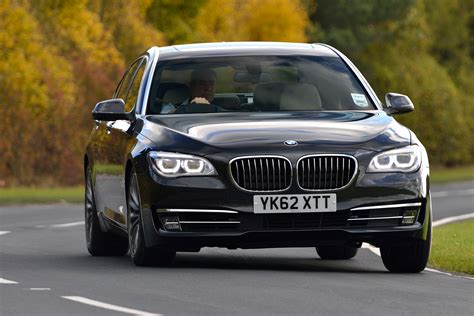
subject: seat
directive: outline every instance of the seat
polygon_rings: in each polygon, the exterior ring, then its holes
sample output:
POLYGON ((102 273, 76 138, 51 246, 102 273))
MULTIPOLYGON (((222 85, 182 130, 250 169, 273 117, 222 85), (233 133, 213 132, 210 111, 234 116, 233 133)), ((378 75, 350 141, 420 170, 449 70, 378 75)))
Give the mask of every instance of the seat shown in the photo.
POLYGON ((189 99, 191 94, 190 89, 186 84, 178 83, 160 83, 155 99, 150 106, 151 113, 157 114, 161 112, 162 105, 168 103, 176 105, 184 102, 189 99))
POLYGON ((322 104, 320 95, 318 91, 315 86, 310 84, 304 83, 294 83, 290 84, 286 84, 283 88, 280 98, 280 110, 291 111, 318 110, 322 110, 322 104))
POLYGON ((254 94, 254 104, 262 111, 280 111, 278 110, 289 111, 322 110, 322 103, 320 95, 316 87, 313 85, 305 83, 290 83, 274 82, 272 83, 263 83, 256 86, 254 94))
POLYGON ((278 82, 272 82, 270 83, 262 83, 257 85, 254 92, 254 103, 257 108, 262 111, 279 111, 280 97, 283 90, 284 83, 278 82))

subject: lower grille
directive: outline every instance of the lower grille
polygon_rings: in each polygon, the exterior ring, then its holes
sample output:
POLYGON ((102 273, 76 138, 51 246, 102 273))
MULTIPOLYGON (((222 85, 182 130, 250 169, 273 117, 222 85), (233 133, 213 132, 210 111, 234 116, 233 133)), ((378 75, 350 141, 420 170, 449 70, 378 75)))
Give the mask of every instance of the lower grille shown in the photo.
POLYGON ((323 213, 301 214, 278 214, 264 215, 264 229, 306 229, 344 227, 347 225, 347 220, 349 216, 349 211, 340 211, 333 213, 323 213))

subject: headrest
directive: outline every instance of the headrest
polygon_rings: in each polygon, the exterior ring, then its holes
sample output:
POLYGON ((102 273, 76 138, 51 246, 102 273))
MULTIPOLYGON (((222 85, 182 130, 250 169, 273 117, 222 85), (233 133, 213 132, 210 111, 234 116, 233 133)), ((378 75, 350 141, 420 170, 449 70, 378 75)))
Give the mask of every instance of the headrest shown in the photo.
POLYGON ((220 106, 226 109, 233 110, 239 109, 240 107, 240 100, 238 96, 236 95, 222 95, 218 96, 215 96, 215 97, 212 103, 220 106))
POLYGON ((319 93, 315 86, 310 84, 302 83, 294 83, 285 85, 281 94, 280 101, 280 110, 293 110, 297 111, 310 110, 321 110, 322 106, 321 98, 319 93))

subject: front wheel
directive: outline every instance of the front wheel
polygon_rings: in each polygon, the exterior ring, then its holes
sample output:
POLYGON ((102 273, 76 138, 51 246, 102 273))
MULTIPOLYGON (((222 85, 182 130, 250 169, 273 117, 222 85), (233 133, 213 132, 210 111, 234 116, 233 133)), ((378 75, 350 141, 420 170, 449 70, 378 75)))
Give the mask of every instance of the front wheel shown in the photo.
POLYGON ((130 256, 135 265, 140 266, 167 265, 173 261, 177 252, 159 247, 146 247, 143 226, 141 215, 141 208, 138 184, 135 173, 131 173, 129 181, 129 186, 127 194, 127 222, 129 245, 129 250, 130 256))
POLYGON ((432 228, 430 223, 426 240, 414 240, 410 245, 396 246, 398 245, 382 246, 380 249, 382 259, 385 266, 390 272, 401 273, 417 273, 423 271, 427 264, 430 252, 431 244, 431 232, 432 228))
POLYGON ((357 247, 347 246, 318 246, 320 247, 316 247, 316 250, 321 259, 334 260, 345 260, 350 259, 356 256, 358 249, 357 247))
POLYGON ((86 171, 85 180, 85 228, 87 248, 90 254, 94 256, 122 256, 126 254, 128 250, 128 245, 127 240, 118 236, 112 235, 112 233, 102 231, 100 227, 95 201, 92 177, 92 173, 90 167, 88 166, 86 171))

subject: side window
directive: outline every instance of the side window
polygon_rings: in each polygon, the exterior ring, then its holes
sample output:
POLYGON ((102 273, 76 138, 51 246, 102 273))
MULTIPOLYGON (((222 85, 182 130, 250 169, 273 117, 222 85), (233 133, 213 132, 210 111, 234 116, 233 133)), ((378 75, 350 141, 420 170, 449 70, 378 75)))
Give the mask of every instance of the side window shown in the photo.
POLYGON ((127 112, 131 111, 134 107, 137 101, 141 83, 145 68, 146 64, 146 60, 144 58, 143 61, 140 65, 132 82, 125 102, 125 108, 126 112, 127 112))
POLYGON ((127 92, 129 87, 137 68, 140 64, 142 60, 143 59, 139 59, 133 64, 130 67, 127 71, 119 84, 119 85, 116 92, 115 98, 120 98, 124 100, 126 99, 127 92))

